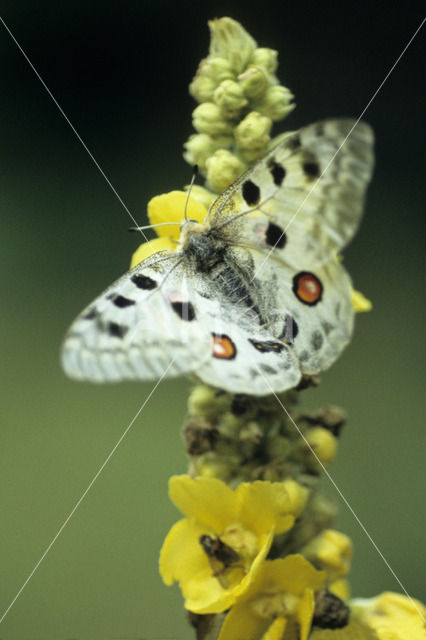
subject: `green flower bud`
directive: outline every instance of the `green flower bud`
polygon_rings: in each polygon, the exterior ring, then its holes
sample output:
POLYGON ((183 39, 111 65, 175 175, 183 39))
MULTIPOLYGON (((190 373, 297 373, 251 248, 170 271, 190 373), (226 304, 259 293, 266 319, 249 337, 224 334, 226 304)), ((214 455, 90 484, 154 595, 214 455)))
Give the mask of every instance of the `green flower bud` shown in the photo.
POLYGON ((272 123, 270 119, 253 110, 242 120, 235 130, 235 138, 239 149, 247 160, 253 160, 264 152, 269 142, 272 123))
POLYGON ((226 459, 207 457, 209 456, 203 456, 196 464, 196 475, 202 477, 207 477, 214 478, 228 482, 232 471, 229 461, 226 459))
POLYGON ((342 533, 332 529, 326 529, 308 543, 302 550, 303 556, 320 569, 325 570, 329 581, 334 581, 347 575, 350 569, 352 554, 352 543, 349 537, 342 533))
POLYGON ((209 21, 209 26, 211 34, 211 41, 209 53, 209 57, 215 58, 220 57, 225 58, 230 64, 233 71, 237 74, 241 73, 249 62, 256 48, 256 42, 245 30, 238 22, 228 17, 209 21))
POLYGON ((263 69, 252 64, 247 67, 245 72, 239 75, 238 79, 242 90, 247 97, 257 99, 262 96, 270 84, 270 80, 267 73, 263 69))
POLYGON ((241 109, 246 106, 248 102, 244 95, 241 87, 237 82, 230 80, 224 80, 216 90, 214 93, 214 101, 226 117, 231 119, 236 117, 241 109))
POLYGON ((193 134, 184 145, 184 157, 185 161, 192 165, 198 165, 201 171, 204 173, 206 169, 206 160, 221 146, 208 135, 204 133, 200 134, 193 134))
POLYGON ((261 442, 264 435, 263 431, 259 425, 256 421, 251 421, 246 423, 240 431, 239 436, 240 441, 255 445, 257 445, 261 442))
POLYGON ((253 65, 257 65, 270 74, 274 74, 277 69, 278 65, 278 52, 272 49, 266 48, 256 48, 253 54, 251 61, 253 65))
POLYGON ((215 89, 216 89, 216 82, 210 77, 206 75, 197 73, 192 82, 190 83, 189 88, 190 95, 196 100, 201 103, 202 102, 212 101, 215 89))
POLYGON ((256 103, 256 110, 275 121, 282 119, 287 115, 295 108, 295 104, 291 104, 291 102, 294 97, 290 90, 283 86, 279 85, 274 85, 269 88, 264 95, 261 100, 256 103))
POLYGON ((271 439, 267 442, 266 449, 267 453, 271 460, 275 460, 280 458, 284 459, 288 458, 291 451, 292 446, 290 440, 284 436, 276 435, 271 439))
POLYGON ((297 443, 295 451, 295 458, 303 462, 304 466, 314 472, 318 473, 330 464, 336 455, 337 447, 337 439, 327 429, 320 427, 310 427, 305 434, 305 440, 301 440, 297 443))
POLYGON ((196 107, 193 113, 193 126, 198 131, 212 136, 232 134, 232 125, 224 119, 219 107, 215 104, 211 102, 205 102, 196 107))
POLYGON ((214 153, 212 157, 208 158, 206 163, 207 167, 207 181, 214 192, 219 193, 223 191, 242 174, 247 167, 245 164, 229 151, 225 149, 220 149, 214 153))
POLYGON ((192 390, 188 399, 188 411, 190 415, 200 415, 207 418, 217 417, 229 409, 231 400, 229 395, 224 393, 219 392, 216 388, 201 384, 197 384, 192 390))
POLYGON ((225 80, 229 79, 233 79, 234 75, 230 62, 224 58, 216 57, 211 59, 207 59, 206 73, 212 78, 216 85, 216 87, 225 80))
POLYGON ((199 102, 212 101, 214 92, 222 81, 233 78, 233 73, 229 62, 223 58, 218 57, 213 59, 207 58, 200 62, 196 75, 189 86, 189 93, 199 102))

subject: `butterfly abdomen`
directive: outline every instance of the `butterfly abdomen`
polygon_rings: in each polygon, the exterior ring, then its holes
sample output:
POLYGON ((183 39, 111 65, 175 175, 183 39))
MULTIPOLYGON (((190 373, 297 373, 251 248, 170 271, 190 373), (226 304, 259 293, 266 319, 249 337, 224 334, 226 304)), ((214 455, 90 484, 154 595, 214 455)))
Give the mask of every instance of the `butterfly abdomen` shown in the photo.
POLYGON ((218 233, 209 230, 202 232, 195 232, 188 235, 184 247, 184 251, 186 258, 193 261, 195 270, 199 273, 207 275, 217 296, 234 305, 242 306, 246 309, 251 309, 258 317, 260 324, 264 323, 259 306, 253 296, 255 288, 253 284, 249 286, 249 278, 252 274, 250 269, 240 270, 228 242, 220 237, 218 233))

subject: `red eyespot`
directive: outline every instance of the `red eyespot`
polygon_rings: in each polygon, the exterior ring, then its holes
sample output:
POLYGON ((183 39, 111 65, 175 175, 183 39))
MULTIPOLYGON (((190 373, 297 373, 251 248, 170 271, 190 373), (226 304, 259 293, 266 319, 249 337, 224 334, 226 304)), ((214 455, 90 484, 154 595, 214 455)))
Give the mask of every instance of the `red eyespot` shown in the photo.
POLYGON ((307 272, 301 272, 294 276, 293 283, 293 291, 298 299, 305 304, 313 306, 318 303, 321 299, 323 291, 323 287, 321 282, 313 273, 307 272))
POLYGON ((231 359, 235 358, 236 354, 236 349, 235 345, 231 339, 227 335, 223 334, 213 334, 213 356, 220 359, 231 359))

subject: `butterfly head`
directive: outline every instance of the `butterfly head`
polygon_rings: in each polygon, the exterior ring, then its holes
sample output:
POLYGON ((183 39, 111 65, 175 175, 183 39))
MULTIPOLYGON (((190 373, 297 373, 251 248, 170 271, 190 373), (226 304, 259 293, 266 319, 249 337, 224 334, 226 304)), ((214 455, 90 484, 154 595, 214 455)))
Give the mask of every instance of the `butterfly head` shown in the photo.
POLYGON ((181 249, 185 250, 195 236, 206 233, 208 228, 205 224, 193 219, 189 219, 182 222, 181 225, 179 244, 181 249))

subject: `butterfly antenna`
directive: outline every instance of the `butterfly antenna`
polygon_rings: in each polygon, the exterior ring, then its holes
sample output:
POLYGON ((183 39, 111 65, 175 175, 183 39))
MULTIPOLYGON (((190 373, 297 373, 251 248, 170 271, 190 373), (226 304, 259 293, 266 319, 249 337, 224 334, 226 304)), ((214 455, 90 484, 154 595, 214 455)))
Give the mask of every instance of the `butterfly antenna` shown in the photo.
POLYGON ((184 217, 186 223, 188 221, 187 214, 187 209, 190 195, 193 185, 198 174, 198 165, 194 165, 193 168, 193 173, 190 184, 189 185, 187 193, 187 198, 185 203, 184 212, 184 217))
POLYGON ((129 233, 130 232, 136 232, 161 226, 181 225, 180 224, 182 223, 174 222, 164 222, 166 223, 149 224, 151 225, 132 227, 128 228, 129 233))

